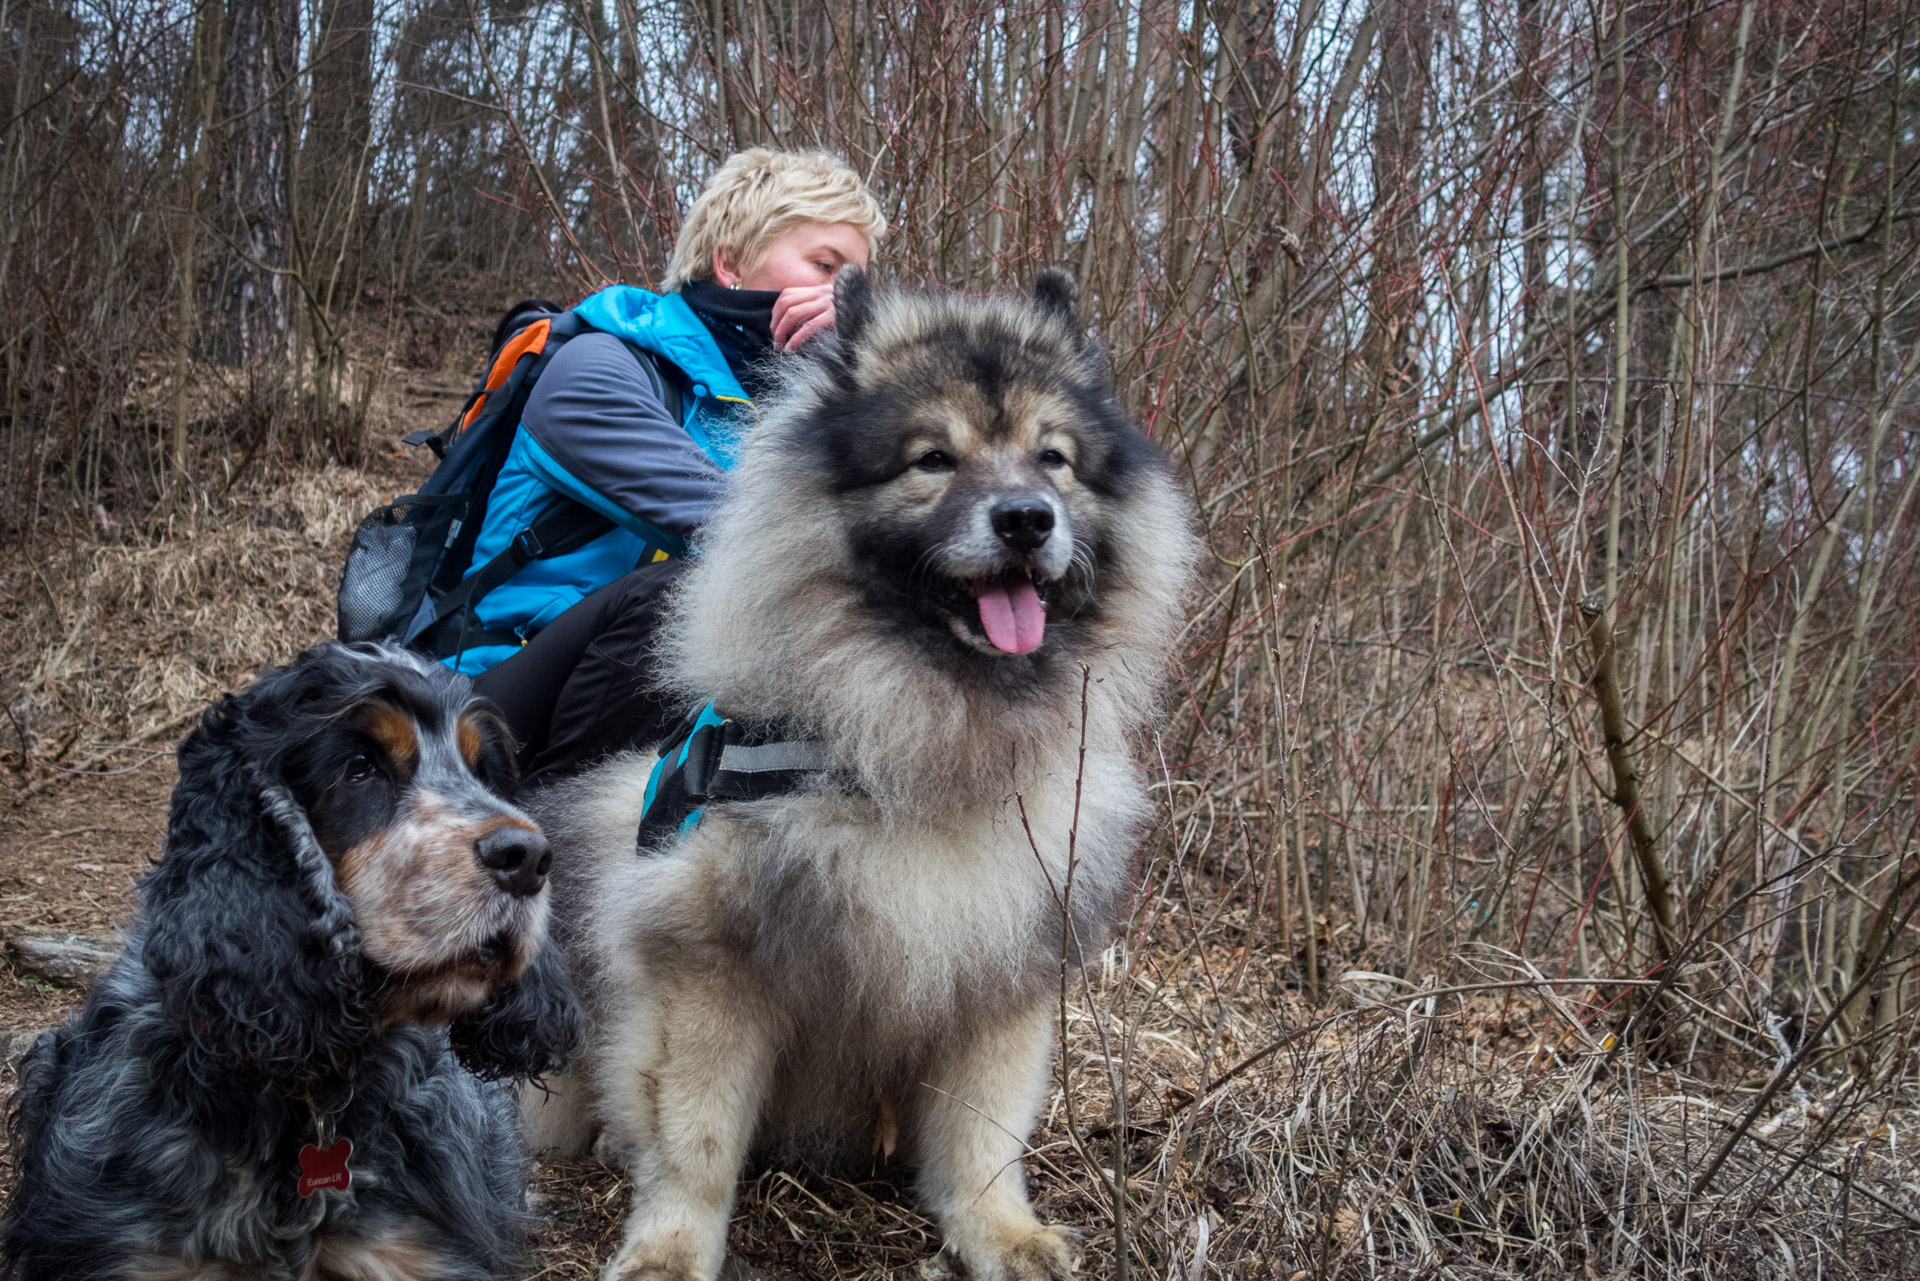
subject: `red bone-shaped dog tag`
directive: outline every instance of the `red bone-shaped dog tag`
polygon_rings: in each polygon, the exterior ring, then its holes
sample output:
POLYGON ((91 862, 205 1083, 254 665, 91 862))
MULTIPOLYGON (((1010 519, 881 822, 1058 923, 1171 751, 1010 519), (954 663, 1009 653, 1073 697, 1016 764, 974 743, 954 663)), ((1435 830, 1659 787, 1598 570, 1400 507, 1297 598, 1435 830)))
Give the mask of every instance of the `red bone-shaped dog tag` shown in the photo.
POLYGON ((348 1164, 352 1151, 351 1140, 343 1138, 323 1149, 311 1144, 304 1145, 298 1156, 301 1173, 298 1183, 298 1195, 305 1199, 321 1189, 344 1190, 350 1187, 352 1176, 348 1164))

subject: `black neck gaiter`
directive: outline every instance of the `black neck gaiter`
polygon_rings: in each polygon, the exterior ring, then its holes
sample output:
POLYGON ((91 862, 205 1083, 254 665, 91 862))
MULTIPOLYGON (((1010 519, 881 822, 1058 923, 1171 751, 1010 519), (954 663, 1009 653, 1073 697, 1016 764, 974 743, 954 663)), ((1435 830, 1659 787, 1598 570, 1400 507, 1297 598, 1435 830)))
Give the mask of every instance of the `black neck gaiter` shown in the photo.
POLYGON ((707 327, 729 367, 750 398, 758 399, 771 381, 764 366, 775 353, 772 343, 771 313, 779 292, 729 289, 707 280, 692 280, 681 287, 682 298, 707 327))

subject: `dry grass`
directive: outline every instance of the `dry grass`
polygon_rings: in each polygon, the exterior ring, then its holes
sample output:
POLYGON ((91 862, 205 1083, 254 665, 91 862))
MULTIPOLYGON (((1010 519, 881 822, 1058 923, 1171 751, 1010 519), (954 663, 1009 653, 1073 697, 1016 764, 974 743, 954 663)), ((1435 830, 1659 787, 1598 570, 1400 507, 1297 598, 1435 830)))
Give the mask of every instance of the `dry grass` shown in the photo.
POLYGON ((215 507, 179 524, 162 541, 116 540, 114 529, 37 540, 0 570, 9 630, 17 641, 0 654, 0 699, 10 720, 3 742, 8 761, 37 783, 55 775, 127 766, 142 752, 166 749, 211 697, 246 684, 263 665, 283 660, 334 631, 333 592, 354 522, 389 497, 415 463, 382 458, 380 468, 356 469, 333 465, 244 483, 215 507))
MULTIPOLYGON (((1161 983, 1135 982, 1132 1023, 1120 1017, 1120 983, 1095 985, 1109 1033, 1128 1045, 1123 1071, 1130 1122, 1117 1146, 1113 1092, 1092 1016, 1072 1003, 1062 1058, 1072 1090, 1056 1090, 1028 1161, 1042 1214, 1088 1230, 1084 1276, 1116 1276, 1112 1170, 1124 1162, 1126 1238, 1134 1274, 1158 1278, 1435 1277, 1883 1277, 1917 1270, 1916 1205, 1910 1093, 1865 1108, 1863 1092, 1833 1081, 1779 1109, 1689 1213, 1687 1186, 1753 1091, 1721 1088, 1586 1042, 1537 998, 1515 1003, 1500 1034, 1498 998, 1453 996, 1377 1003, 1348 990, 1330 1011, 1312 1012, 1253 968, 1220 994, 1198 959, 1161 983), (1789 1155, 1817 1136, 1831 1148, 1823 1161, 1797 1166, 1789 1155)), ((743 1180, 731 1248, 774 1276, 864 1278, 941 1274, 938 1231, 913 1211, 906 1171, 883 1167, 864 1173, 763 1170, 743 1180)), ((593 1165, 543 1165, 547 1220, 537 1245, 539 1276, 589 1279, 617 1242, 627 1188, 615 1173, 593 1165)), ((1165 941, 1135 955, 1147 968, 1169 960, 1165 941)))
MULTIPOLYGON (((1137 928, 1066 1012, 1064 1093, 1041 1135, 1035 1176, 1048 1212, 1089 1227, 1090 1271, 1177 1277, 1409 1272, 1681 1275, 1908 1273, 1920 1185, 1907 1164, 1920 1018, 1920 681, 1920 341, 1912 16, 1904 3, 1384 5, 992 4, 541 6, 444 21, 408 0, 381 99, 397 104, 367 172, 370 228, 357 324, 380 328, 344 386, 387 389, 362 371, 472 361, 489 312, 522 290, 569 298, 607 278, 650 279, 687 190, 732 146, 764 141, 834 146, 873 178, 894 221, 882 267, 905 280, 1001 289, 1052 263, 1074 268, 1127 402, 1191 484, 1216 561, 1182 644, 1186 662, 1163 752, 1170 792, 1137 928), (562 79, 535 48, 589 50, 562 79)), ((58 4, 24 7, 13 83, 53 87, 13 124, 0 294, 24 320, 0 348, 0 475, 28 546, 0 568, 12 653, 0 655, 1 749, 35 787, 158 752, 198 700, 324 633, 342 520, 258 474, 147 551, 111 527, 57 542, 47 525, 164 508, 169 412, 125 412, 125 390, 216 389, 186 435, 205 458, 263 436, 278 385, 309 408, 278 429, 313 453, 340 439, 325 398, 270 360, 243 377, 175 342, 179 264, 223 269, 211 170, 180 169, 222 126, 174 108, 199 46, 168 6, 148 6, 81 76, 58 4), (125 146, 126 120, 173 121, 165 147, 125 146)), ((882 1185, 763 1178, 742 1203, 745 1254, 810 1276, 893 1268, 933 1241, 882 1185)), ((554 1202, 582 1215, 555 1267, 582 1276, 607 1231, 616 1184, 581 1171, 554 1202)), ((315 59, 263 112, 310 100, 315 59)))
MULTIPOLYGON (((1421 991, 1366 970, 1349 970, 1320 1009, 1300 996, 1297 967, 1259 945, 1262 928, 1214 877, 1159 860, 1128 936, 1099 958, 1062 1005, 1064 1032, 1054 1090, 1027 1159, 1040 1212, 1086 1230, 1085 1276, 1116 1277, 1122 1239, 1132 1275, 1156 1278, 1507 1277, 1887 1277, 1920 1273, 1920 1162, 1913 1151, 1918 1100, 1907 1080, 1855 1081, 1840 1070, 1814 1073, 1769 1107, 1703 1196, 1689 1193, 1706 1160, 1753 1103, 1776 1063, 1760 1055, 1715 1081, 1698 1078, 1612 1032, 1631 989, 1548 984, 1494 950, 1454 960, 1481 980, 1421 991)), ((758 1170, 742 1181, 731 1246, 736 1254, 778 1277, 939 1277, 949 1271, 936 1229, 913 1210, 909 1170, 879 1164, 857 1171, 758 1170)), ((549 1218, 537 1244, 538 1276, 588 1279, 618 1241, 626 1184, 598 1165, 543 1165, 540 1178, 549 1218)), ((1337 937, 1328 963, 1345 966, 1337 937)))
MULTIPOLYGON (((1920 1169, 1910 1013, 1884 1034, 1866 1078, 1851 1077, 1844 1056, 1816 1057, 1769 1101, 1701 1196, 1691 1188, 1805 1031, 1738 997, 1751 975, 1723 956, 1693 971, 1693 1004, 1676 1008, 1629 980, 1540 978, 1569 935, 1539 923, 1527 960, 1452 932, 1447 948, 1410 970, 1397 930, 1365 925, 1336 893, 1313 936, 1324 999, 1308 1001, 1303 935, 1281 935, 1265 851, 1234 813, 1233 783, 1174 785, 1141 872, 1142 890, 1126 935, 1064 993, 1058 1080, 1027 1163, 1042 1213, 1086 1230, 1085 1274, 1162 1279, 1430 1276, 1858 1277, 1920 1274, 1920 1169)), ((334 578, 352 520, 406 482, 399 462, 371 469, 286 470, 240 486, 221 510, 151 546, 95 531, 14 560, 3 576, 14 644, 0 659, 0 688, 16 735, 5 756, 23 788, 70 790, 163 751, 205 699, 330 632, 334 578)), ((860 1171, 759 1170, 743 1180, 732 1248, 776 1277, 941 1276, 938 1232, 914 1211, 908 1170, 882 1166, 860 1171)), ((619 1175, 593 1165, 542 1165, 544 1208, 532 1275, 588 1279, 617 1242, 627 1191, 619 1175)), ((1452 702, 1466 721, 1500 718, 1496 685, 1458 672, 1452 702)), ((1308 832, 1305 864, 1321 867, 1321 836, 1308 832)))
MULTIPOLYGON (((1162 890, 1141 906, 1136 933, 1109 957, 1069 1012, 1065 1057, 1073 1112, 1086 1134, 1079 1145, 1057 1115, 1047 1129, 1082 1220, 1106 1228, 1094 1241, 1095 1275, 1112 1274, 1112 1198, 1092 1168, 1125 1163, 1130 1245, 1151 1276, 1616 1275, 1891 1275, 1916 1267, 1915 1164, 1898 1137, 1912 1133, 1912 1092, 1833 1076, 1768 1112, 1766 1143, 1747 1142, 1703 1197, 1689 1201, 1689 1187, 1772 1065, 1761 1060, 1717 1083, 1695 1079, 1613 1036, 1601 1002, 1621 991, 1489 988, 1423 992, 1355 970, 1320 1010, 1304 1005, 1286 965, 1259 946, 1260 927, 1208 876, 1162 861, 1148 872, 1162 890), (1852 1185, 1786 1157, 1817 1138, 1852 1185), (1115 1079, 1125 1084, 1126 1143, 1115 1143, 1115 1079), (1905 1206, 1908 1217, 1861 1194, 1865 1188, 1905 1206)), ((1478 971, 1489 986, 1532 976, 1491 951, 1453 958, 1455 972, 1478 971)), ((1333 973, 1346 964, 1336 940, 1333 973)))

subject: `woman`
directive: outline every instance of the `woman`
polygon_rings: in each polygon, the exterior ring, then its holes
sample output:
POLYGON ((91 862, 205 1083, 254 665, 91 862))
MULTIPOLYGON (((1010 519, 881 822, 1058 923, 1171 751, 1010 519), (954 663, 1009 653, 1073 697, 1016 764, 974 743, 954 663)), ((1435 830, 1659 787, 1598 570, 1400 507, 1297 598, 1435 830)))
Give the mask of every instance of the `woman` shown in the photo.
POLYGON ((661 295, 625 285, 601 290, 573 309, 596 331, 574 337, 555 356, 532 391, 474 549, 473 565, 485 565, 559 498, 571 499, 613 520, 615 529, 574 552, 534 561, 479 602, 476 621, 487 637, 507 641, 465 649, 450 660, 502 709, 519 742, 526 786, 553 780, 613 751, 654 742, 683 709, 665 707, 653 693, 647 652, 664 589, 682 568, 690 539, 712 510, 775 353, 796 350, 833 326, 833 275, 848 262, 863 267, 886 226, 877 201, 846 163, 826 153, 753 149, 730 157, 695 201, 675 244, 661 295), (654 356, 651 369, 632 349, 654 356))

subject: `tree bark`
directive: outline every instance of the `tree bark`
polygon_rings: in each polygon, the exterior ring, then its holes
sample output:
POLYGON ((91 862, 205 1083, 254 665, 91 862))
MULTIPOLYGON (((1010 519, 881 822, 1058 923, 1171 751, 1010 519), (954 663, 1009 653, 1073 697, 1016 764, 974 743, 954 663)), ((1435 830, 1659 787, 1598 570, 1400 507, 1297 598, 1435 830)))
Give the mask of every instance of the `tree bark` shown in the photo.
POLYGON ((1626 747, 1629 730, 1617 667, 1615 638, 1612 629, 1612 612, 1603 602, 1590 599, 1580 605, 1594 666, 1593 684, 1602 719, 1604 743, 1614 787, 1611 799, 1625 816, 1629 839, 1640 874, 1650 914, 1654 920, 1656 953, 1663 964, 1673 965, 1680 944, 1668 873, 1659 850, 1640 787, 1639 776, 1626 747))
POLYGON ((335 307, 344 291, 351 292, 359 278, 362 225, 366 203, 367 151, 371 135, 373 0, 325 0, 320 14, 320 34, 313 62, 310 117, 300 161, 304 175, 300 226, 310 245, 318 272, 311 277, 323 306, 335 307))
POLYGON ((289 105, 288 82, 295 71, 298 43, 298 0, 231 0, 226 7, 217 112, 220 121, 217 224, 223 236, 221 267, 217 275, 215 354, 224 364, 241 364, 286 351, 288 300, 285 278, 278 273, 288 266, 289 223, 285 114, 289 105))
POLYGON ((1417 200, 1423 152, 1424 119, 1431 92, 1432 0, 1385 0, 1379 6, 1380 70, 1375 89, 1373 150, 1374 258, 1369 310, 1368 365, 1390 407, 1418 380, 1412 319, 1420 312, 1422 300, 1420 255, 1422 212, 1417 200))

